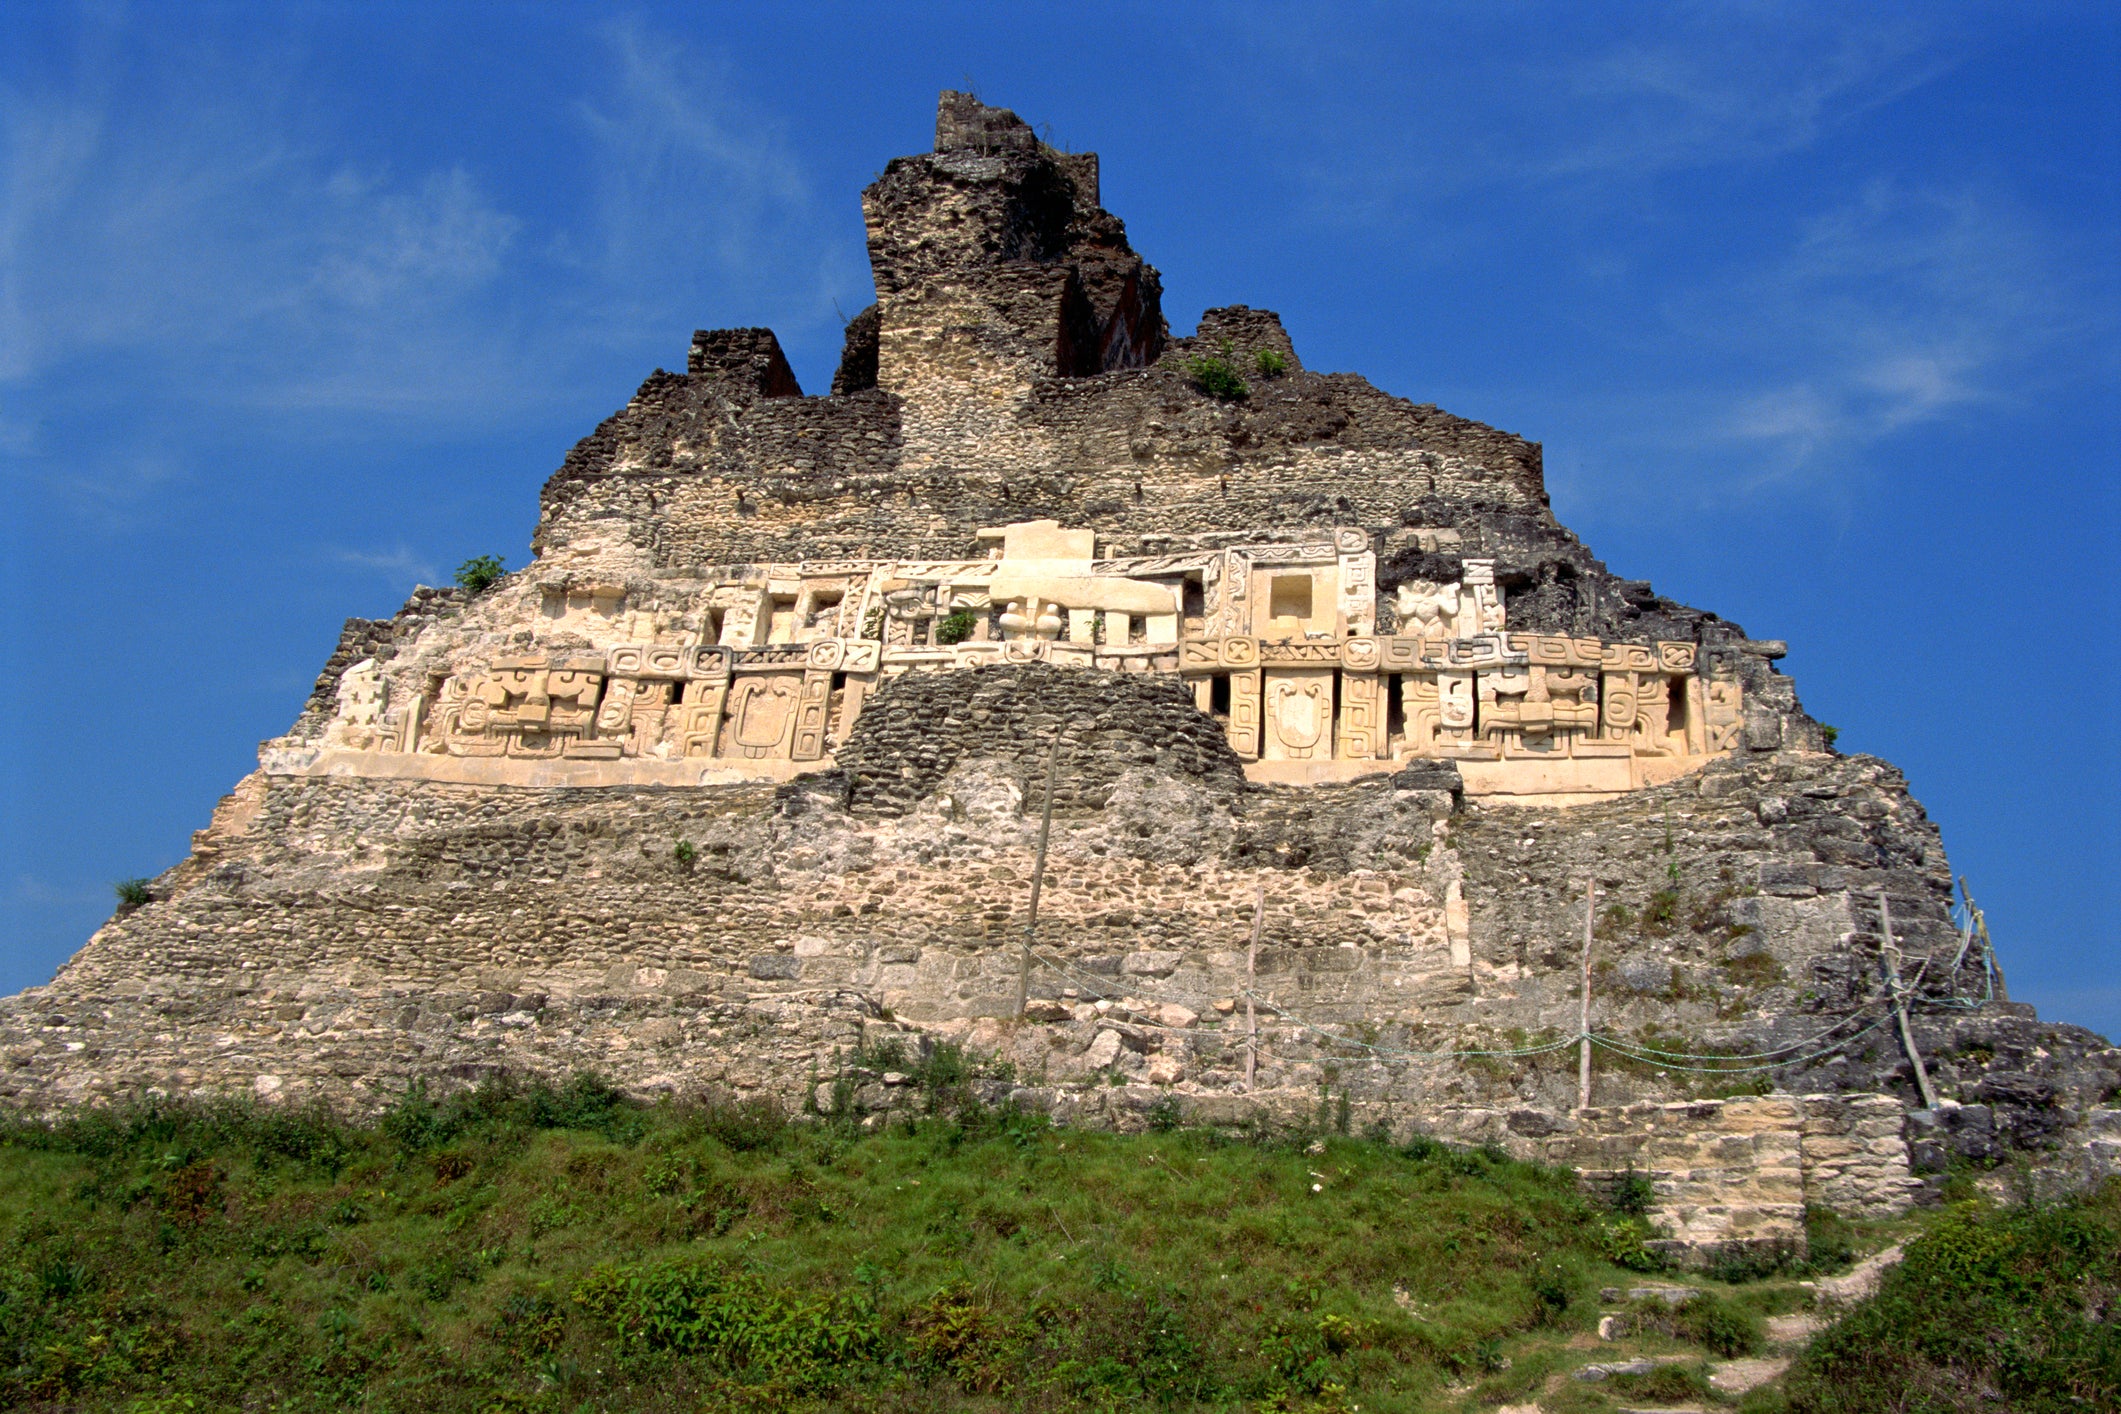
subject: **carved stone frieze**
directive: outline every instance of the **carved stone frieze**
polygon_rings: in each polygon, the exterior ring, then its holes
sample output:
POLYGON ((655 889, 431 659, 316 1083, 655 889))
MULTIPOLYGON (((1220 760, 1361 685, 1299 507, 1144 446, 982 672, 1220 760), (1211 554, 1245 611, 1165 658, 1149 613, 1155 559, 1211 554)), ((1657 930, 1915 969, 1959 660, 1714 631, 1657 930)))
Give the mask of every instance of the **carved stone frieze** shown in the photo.
POLYGON ((609 624, 600 653, 561 647, 509 656, 428 684, 391 714, 391 680, 370 658, 342 672, 325 743, 351 749, 539 759, 688 759, 797 763, 824 760, 848 734, 878 676, 1039 662, 1097 671, 1184 673, 1242 760, 1326 765, 1443 756, 1553 774, 1554 759, 1628 757, 1683 764, 1740 747, 1747 727, 1741 687, 1725 662, 1686 642, 1622 643, 1509 630, 1493 560, 1467 559, 1453 582, 1405 581, 1392 590, 1394 632, 1377 634, 1377 558, 1368 532, 1342 527, 1312 538, 1272 538, 1180 553, 1096 557, 1092 533, 1038 520, 980 532, 995 549, 982 560, 831 559, 716 567, 689 594, 625 606, 626 590, 603 582, 544 586, 561 643, 599 640, 570 617, 584 611, 609 624), (940 620, 961 609, 974 615, 973 633, 956 643, 938 642, 940 620))

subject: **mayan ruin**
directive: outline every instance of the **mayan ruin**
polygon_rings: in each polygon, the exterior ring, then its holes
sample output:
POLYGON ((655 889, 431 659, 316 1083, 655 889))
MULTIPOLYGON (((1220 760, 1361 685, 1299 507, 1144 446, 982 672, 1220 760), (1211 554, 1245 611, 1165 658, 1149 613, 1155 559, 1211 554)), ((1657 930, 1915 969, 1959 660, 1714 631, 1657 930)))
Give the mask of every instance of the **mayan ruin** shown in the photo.
POLYGON ((1274 313, 1233 302, 1174 337, 1158 273, 1101 203, 1098 156, 1056 150, 1011 111, 943 92, 931 152, 895 158, 860 195, 877 303, 851 319, 830 390, 803 390, 771 329, 711 329, 568 452, 544 485, 531 562, 482 588, 421 588, 392 619, 349 619, 303 710, 203 822, 189 855, 93 935, 52 982, 0 1001, 0 1100, 36 1114, 149 1089, 376 1111, 411 1086, 593 1071, 635 1097, 726 1092, 877 1125, 913 1103, 903 1073, 863 1058, 961 1046, 987 1096, 1084 1128, 1142 1129, 1158 1114, 1225 1129, 1312 1123, 1497 1146, 1605 1181, 1643 1173, 1674 1254, 1803 1240, 1806 1205, 1891 1215, 1924 1198, 1955 1159, 2027 1155, 2060 1191, 2121 1171, 2121 1050, 2008 997, 2009 939, 1992 941, 1932 822, 1888 761, 1838 752, 1779 667, 1788 645, 1617 576, 1551 512, 1538 443, 1307 365, 1274 313))

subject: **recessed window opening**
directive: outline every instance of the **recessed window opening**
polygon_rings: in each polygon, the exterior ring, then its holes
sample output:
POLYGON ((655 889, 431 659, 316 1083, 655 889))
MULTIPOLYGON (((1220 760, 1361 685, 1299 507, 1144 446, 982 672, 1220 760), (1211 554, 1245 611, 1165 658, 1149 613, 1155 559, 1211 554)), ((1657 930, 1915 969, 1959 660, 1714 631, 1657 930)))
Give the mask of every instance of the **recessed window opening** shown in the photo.
POLYGON ((1217 676, 1211 679, 1210 702, 1210 714, 1219 718, 1227 719, 1231 709, 1231 690, 1230 679, 1226 676, 1217 676))
POLYGON ((811 638, 831 637, 836 635, 838 624, 838 612, 846 594, 843 588, 811 590, 801 629, 811 638))
POLYGON ((1312 613, 1313 580, 1309 574, 1298 575, 1276 575, 1270 580, 1269 613, 1272 618, 1292 617, 1307 621, 1312 613))
POLYGON ((1667 727, 1669 732, 1684 739, 1688 729, 1689 695, 1687 689, 1688 684, 1686 677, 1672 677, 1667 679, 1669 704, 1667 727))
POLYGON ((1204 617, 1205 613, 1203 584, 1197 579, 1189 577, 1182 583, 1182 598, 1181 613, 1187 620, 1198 621, 1204 617))
POLYGON ((781 645, 795 642, 798 623, 795 595, 772 595, 769 601, 769 629, 767 641, 768 645, 781 645))

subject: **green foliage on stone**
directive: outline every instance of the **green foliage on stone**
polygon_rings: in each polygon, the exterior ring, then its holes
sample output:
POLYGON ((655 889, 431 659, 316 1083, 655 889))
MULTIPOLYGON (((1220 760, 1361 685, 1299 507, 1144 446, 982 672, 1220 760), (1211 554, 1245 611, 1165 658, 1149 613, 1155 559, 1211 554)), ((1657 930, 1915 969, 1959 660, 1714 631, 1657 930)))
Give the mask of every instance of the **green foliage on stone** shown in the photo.
POLYGON ((1256 352, 1254 360, 1255 367, 1260 376, 1267 378, 1279 377, 1287 372, 1289 365, 1287 358, 1278 351, 1270 348, 1262 348, 1256 352))
POLYGON ((1654 1187, 1650 1179, 1636 1171, 1631 1162, 1624 1173, 1613 1182, 1609 1202, 1615 1212, 1626 1215, 1639 1216, 1647 1214, 1653 1205, 1655 1196, 1654 1187))
POLYGON ((1825 745, 1830 751, 1835 748, 1840 732, 1839 728, 1822 723, 1819 728, 1825 745))
POLYGON ((695 862, 697 855, 696 847, 689 841, 681 840, 676 842, 673 851, 674 860, 679 866, 689 869, 695 862))
POLYGON ((118 881, 112 886, 121 911, 128 912, 143 906, 152 901, 148 879, 135 877, 118 881))
POLYGON ((977 617, 971 609, 960 608, 952 611, 938 622, 936 629, 936 641, 942 645, 954 645, 964 641, 971 636, 977 626, 977 617))
POLYGON ((474 594, 480 593, 504 576, 506 571, 503 559, 497 556, 483 555, 467 560, 457 568, 454 575, 455 583, 460 587, 474 594))
POLYGON ((1204 356, 1189 360, 1185 365, 1188 375, 1202 392, 1221 401, 1236 401, 1248 397, 1248 386, 1231 362, 1222 357, 1204 356))

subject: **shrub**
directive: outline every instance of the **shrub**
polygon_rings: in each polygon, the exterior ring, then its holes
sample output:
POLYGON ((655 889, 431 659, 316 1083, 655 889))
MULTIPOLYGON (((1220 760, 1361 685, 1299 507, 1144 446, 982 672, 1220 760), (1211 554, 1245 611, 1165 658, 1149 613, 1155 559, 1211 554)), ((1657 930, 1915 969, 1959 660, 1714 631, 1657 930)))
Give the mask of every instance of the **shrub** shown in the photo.
POLYGON ((1830 751, 1834 749, 1840 733, 1837 727, 1821 723, 1820 728, 1824 743, 1830 751))
POLYGON ((1256 369, 1262 377, 1271 378, 1278 377, 1287 372, 1289 365, 1287 358, 1278 351, 1270 348, 1262 348, 1256 352, 1254 361, 1256 369))
POLYGON ((1647 1220, 1639 1217, 1624 1217, 1601 1222, 1595 1227, 1600 1255, 1614 1264, 1631 1271, 1652 1273, 1664 1270, 1667 1264, 1663 1257, 1648 1244, 1657 1236, 1647 1220))
POLYGON ((1198 388, 1210 396, 1222 401, 1237 401, 1248 396, 1248 387, 1236 369, 1226 357, 1204 356, 1189 360, 1185 366, 1188 374, 1198 388))
POLYGON ((1613 1182, 1609 1202, 1615 1213, 1639 1217, 1647 1214, 1654 1203, 1655 1191, 1650 1179, 1638 1173, 1631 1163, 1624 1173, 1613 1182))
POLYGON ((142 878, 129 878, 114 883, 113 888, 121 912, 129 912, 145 905, 153 900, 147 879, 142 878))
POLYGON ((1712 1392, 1701 1370, 1696 1366, 1677 1363, 1660 1363, 1655 1370, 1640 1374, 1619 1374, 1612 1377, 1609 1386, 1613 1394, 1631 1400, 1638 1399, 1662 1402, 1699 1399, 1710 1396, 1712 1392))
POLYGON ((481 593, 506 574, 504 560, 498 556, 482 555, 463 562, 455 571, 454 578, 457 585, 473 594, 481 593))
POLYGON ((700 1130, 729 1149, 744 1152, 769 1148, 780 1140, 788 1125, 787 1116, 779 1105, 769 1099, 714 1100, 701 1107, 696 1121, 700 1130))
POLYGON ((1703 1293, 1679 1308, 1677 1315, 1678 1334, 1720 1356, 1735 1357, 1752 1354, 1761 1347, 1763 1334, 1760 1318, 1749 1310, 1711 1294, 1703 1293))
POLYGON ((677 864, 682 867, 689 868, 694 864, 697 856, 697 850, 691 842, 682 839, 676 842, 673 851, 673 856, 677 864))
POLYGON ((820 1388, 843 1382, 853 1365, 874 1355, 881 1343, 880 1322, 864 1300, 823 1298, 767 1287, 749 1272, 725 1270, 715 1263, 671 1262, 602 1268, 589 1274, 574 1291, 573 1302, 617 1330, 622 1344, 639 1352, 664 1351, 695 1355, 715 1369, 786 1379, 799 1387, 820 1388))
POLYGON ((976 626, 977 620, 973 611, 965 607, 954 610, 940 620, 936 630, 936 641, 942 645, 952 645, 962 642, 971 636, 976 626))
POLYGON ((1718 964, 1731 985, 1742 987, 1762 987, 1776 984, 1786 980, 1786 971, 1772 955, 1764 951, 1758 951, 1727 958, 1718 964))

